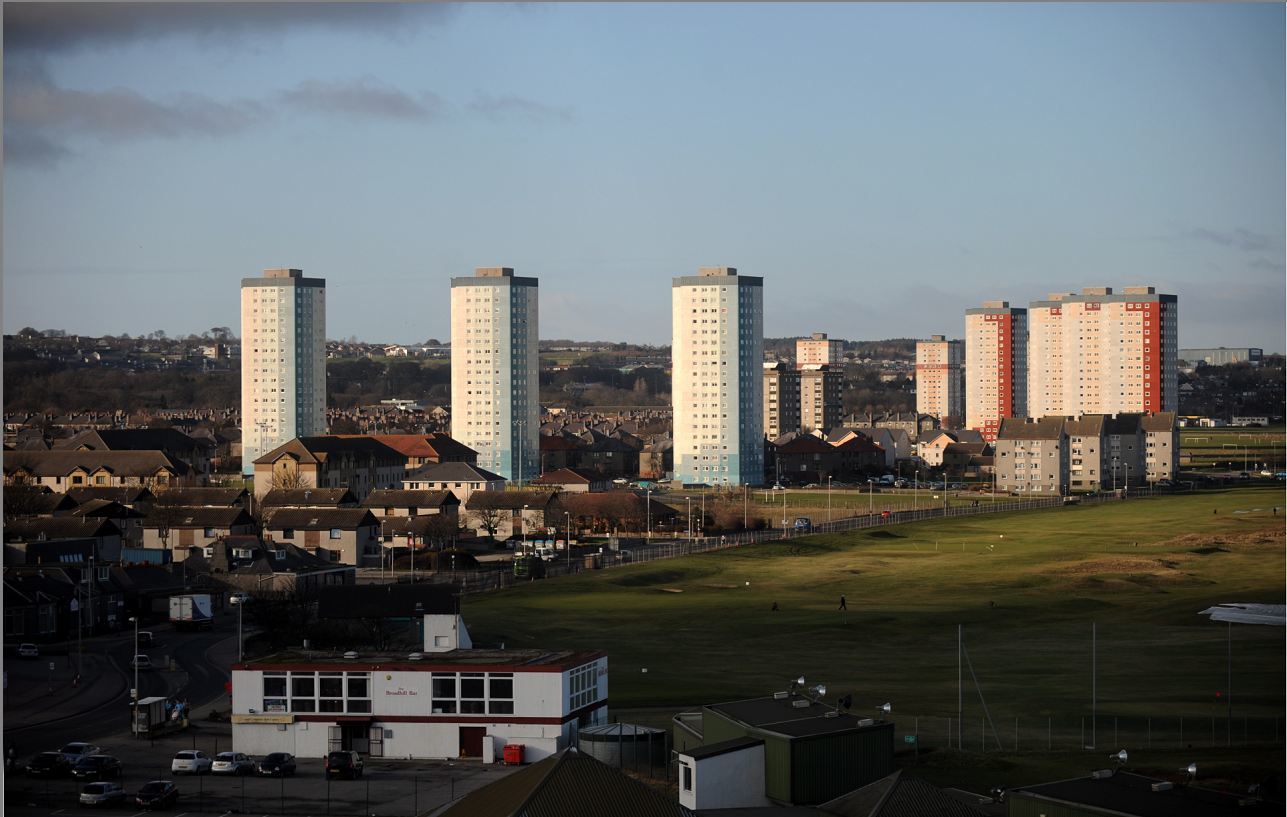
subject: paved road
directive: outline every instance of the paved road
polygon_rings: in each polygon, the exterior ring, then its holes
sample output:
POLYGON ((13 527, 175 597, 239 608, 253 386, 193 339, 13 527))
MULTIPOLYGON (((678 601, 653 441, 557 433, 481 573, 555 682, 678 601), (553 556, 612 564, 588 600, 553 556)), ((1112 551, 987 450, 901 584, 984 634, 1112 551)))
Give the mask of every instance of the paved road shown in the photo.
MULTIPOLYGON (((75 739, 96 741, 128 733, 129 724, 129 690, 134 686, 134 672, 129 665, 135 649, 132 630, 85 640, 78 654, 76 642, 41 651, 47 653, 36 660, 5 659, 9 687, 5 690, 5 746, 15 745, 21 758, 75 739), (81 670, 80 684, 73 683, 78 666, 81 670)), ((156 643, 140 652, 148 655, 159 669, 137 673, 141 695, 185 696, 194 708, 221 700, 230 663, 236 658, 236 616, 224 615, 212 631, 187 633, 174 631, 168 624, 152 628, 156 643)))

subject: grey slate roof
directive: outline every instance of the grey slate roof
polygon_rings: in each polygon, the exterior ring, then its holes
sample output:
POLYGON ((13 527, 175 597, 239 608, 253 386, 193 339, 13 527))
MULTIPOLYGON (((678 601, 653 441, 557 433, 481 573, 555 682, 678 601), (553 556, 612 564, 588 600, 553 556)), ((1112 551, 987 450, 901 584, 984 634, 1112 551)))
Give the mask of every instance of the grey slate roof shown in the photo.
POLYGON ((363 504, 367 507, 375 508, 392 507, 437 507, 455 505, 460 505, 459 501, 451 491, 445 490, 414 490, 376 489, 371 492, 363 504))
POLYGON ((355 529, 361 526, 378 526, 378 521, 367 508, 287 508, 275 508, 268 512, 263 527, 273 529, 328 530, 333 528, 348 529, 355 529))
POLYGON ((820 805, 817 809, 824 814, 840 817, 986 817, 987 812, 949 796, 937 787, 923 780, 901 776, 901 769, 888 776, 820 805))
POLYGON ((1176 785, 1169 790, 1154 792, 1151 787, 1157 780, 1132 773, 1120 771, 1110 777, 1095 780, 1089 776, 1025 787, 1012 791, 1010 795, 1012 801, 1021 794, 1035 796, 1046 802, 1075 804, 1135 817, 1260 817, 1264 815, 1282 815, 1283 804, 1264 803, 1239 806, 1240 797, 1195 786, 1176 785))
POLYGON ((157 493, 157 501, 167 504, 193 507, 198 506, 214 506, 231 507, 249 495, 245 488, 200 487, 172 487, 157 493))
POLYGON ((1061 438, 1066 420, 1062 417, 1053 417, 1044 417, 1028 422, 1021 418, 1003 418, 997 436, 997 440, 1057 440, 1061 438))
POLYGON ((143 527, 149 529, 165 526, 171 528, 227 528, 232 526, 253 524, 253 518, 241 507, 184 507, 166 506, 164 520, 156 510, 143 523, 143 527))
POLYGON ((449 462, 425 465, 411 472, 404 477, 404 481, 451 482, 505 482, 505 477, 463 462, 449 462))
POLYGON ((259 501, 262 508, 277 507, 356 507, 359 503, 349 488, 300 488, 298 489, 274 489, 267 492, 259 501))

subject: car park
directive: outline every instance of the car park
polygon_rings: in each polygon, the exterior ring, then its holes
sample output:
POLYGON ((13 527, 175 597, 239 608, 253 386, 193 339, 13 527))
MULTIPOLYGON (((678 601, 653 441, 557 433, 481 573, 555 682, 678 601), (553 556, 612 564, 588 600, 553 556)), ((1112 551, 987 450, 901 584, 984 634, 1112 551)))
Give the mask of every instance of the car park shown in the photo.
POLYGON ((354 751, 332 751, 327 756, 325 763, 325 774, 326 778, 339 777, 346 777, 352 780, 362 777, 364 765, 360 755, 354 751))
POLYGON ((221 752, 215 757, 211 767, 212 774, 229 774, 238 775, 252 773, 255 769, 255 762, 251 757, 239 752, 221 752))
POLYGON ((71 771, 71 762, 60 752, 42 752, 33 758, 26 767, 28 777, 64 777, 71 771))
POLYGON ((201 750, 180 750, 172 760, 171 771, 175 774, 201 774, 210 772, 213 764, 212 759, 201 750))
POLYGON ((67 759, 69 763, 74 764, 83 758, 92 755, 99 754, 101 751, 100 747, 89 743, 76 741, 65 744, 59 751, 67 759))
POLYGON ((34 643, 21 643, 18 648, 18 656, 24 658, 35 658, 39 657, 39 649, 34 643))
POLYGON ((84 780, 101 780, 111 778, 119 778, 122 773, 122 765, 118 759, 110 755, 96 754, 83 757, 72 766, 71 773, 73 777, 84 780))
POLYGON ((293 754, 278 752, 266 755, 256 766, 256 773, 263 776, 293 776, 296 771, 296 761, 293 754))
POLYGON ((154 780, 144 784, 135 796, 135 803, 140 807, 149 809, 173 807, 177 803, 179 796, 178 788, 172 781, 164 780, 154 780))
POLYGON ((123 805, 127 797, 127 793, 119 783, 113 782, 93 782, 82 787, 79 797, 80 806, 112 806, 123 805))

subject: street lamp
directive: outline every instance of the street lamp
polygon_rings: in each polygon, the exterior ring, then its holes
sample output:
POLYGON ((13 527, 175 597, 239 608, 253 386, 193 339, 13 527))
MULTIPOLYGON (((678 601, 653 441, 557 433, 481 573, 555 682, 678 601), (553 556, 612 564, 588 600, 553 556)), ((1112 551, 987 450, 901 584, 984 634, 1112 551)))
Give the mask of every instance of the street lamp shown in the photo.
POLYGON ((831 492, 832 476, 828 474, 827 481, 827 492, 828 514, 828 523, 832 522, 831 501, 831 492))
POLYGON ((565 526, 566 532, 565 547, 567 551, 568 565, 570 571, 571 564, 571 546, 570 523, 570 512, 565 512, 565 526))
POLYGON ((138 730, 138 706, 140 694, 138 677, 139 669, 137 658, 138 654, 139 623, 137 616, 133 616, 129 620, 135 624, 134 641, 134 653, 132 660, 134 671, 133 708, 133 719, 131 727, 132 732, 137 738, 138 730))
POLYGON ((651 490, 647 488, 646 493, 646 537, 649 541, 651 538, 650 503, 651 494, 651 490))
POLYGON ((522 552, 526 555, 526 531, 527 527, 526 522, 526 513, 529 507, 526 503, 523 507, 519 522, 522 528, 522 552))
POLYGON ((687 527, 687 537, 691 543, 692 535, 691 499, 691 497, 686 496, 685 499, 686 503, 687 527))

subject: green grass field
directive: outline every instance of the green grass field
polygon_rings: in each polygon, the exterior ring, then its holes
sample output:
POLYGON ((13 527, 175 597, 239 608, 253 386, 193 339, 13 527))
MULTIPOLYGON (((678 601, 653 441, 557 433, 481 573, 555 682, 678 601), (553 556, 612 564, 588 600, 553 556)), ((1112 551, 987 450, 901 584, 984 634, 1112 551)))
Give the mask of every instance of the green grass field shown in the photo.
POLYGON ((1181 453, 1188 456, 1185 467, 1222 469, 1254 472, 1265 469, 1277 472, 1284 469, 1284 458, 1287 454, 1287 438, 1282 427, 1258 428, 1240 428, 1226 427, 1215 429, 1194 428, 1180 430, 1181 453))
MULTIPOLYGON (((1118 504, 937 521, 796 540, 590 573, 466 600, 466 616, 476 640, 519 646, 602 648, 609 652, 613 707, 677 707, 768 694, 799 673, 872 705, 891 699, 901 713, 950 716, 957 710, 957 624, 964 625, 965 644, 994 719, 1003 723, 1090 714, 1092 621, 1097 628, 1099 710, 1127 717, 1223 714, 1226 682, 1226 628, 1197 613, 1219 602, 1284 602, 1283 524, 1270 507, 1284 504, 1282 489, 1262 488, 1135 500, 1118 504), (836 610, 840 594, 847 596, 848 612, 836 610)), ((1238 715, 1273 716, 1283 712, 1284 640, 1280 627, 1233 627, 1234 700, 1238 715)), ((966 673, 966 723, 981 715, 978 696, 966 673)))

